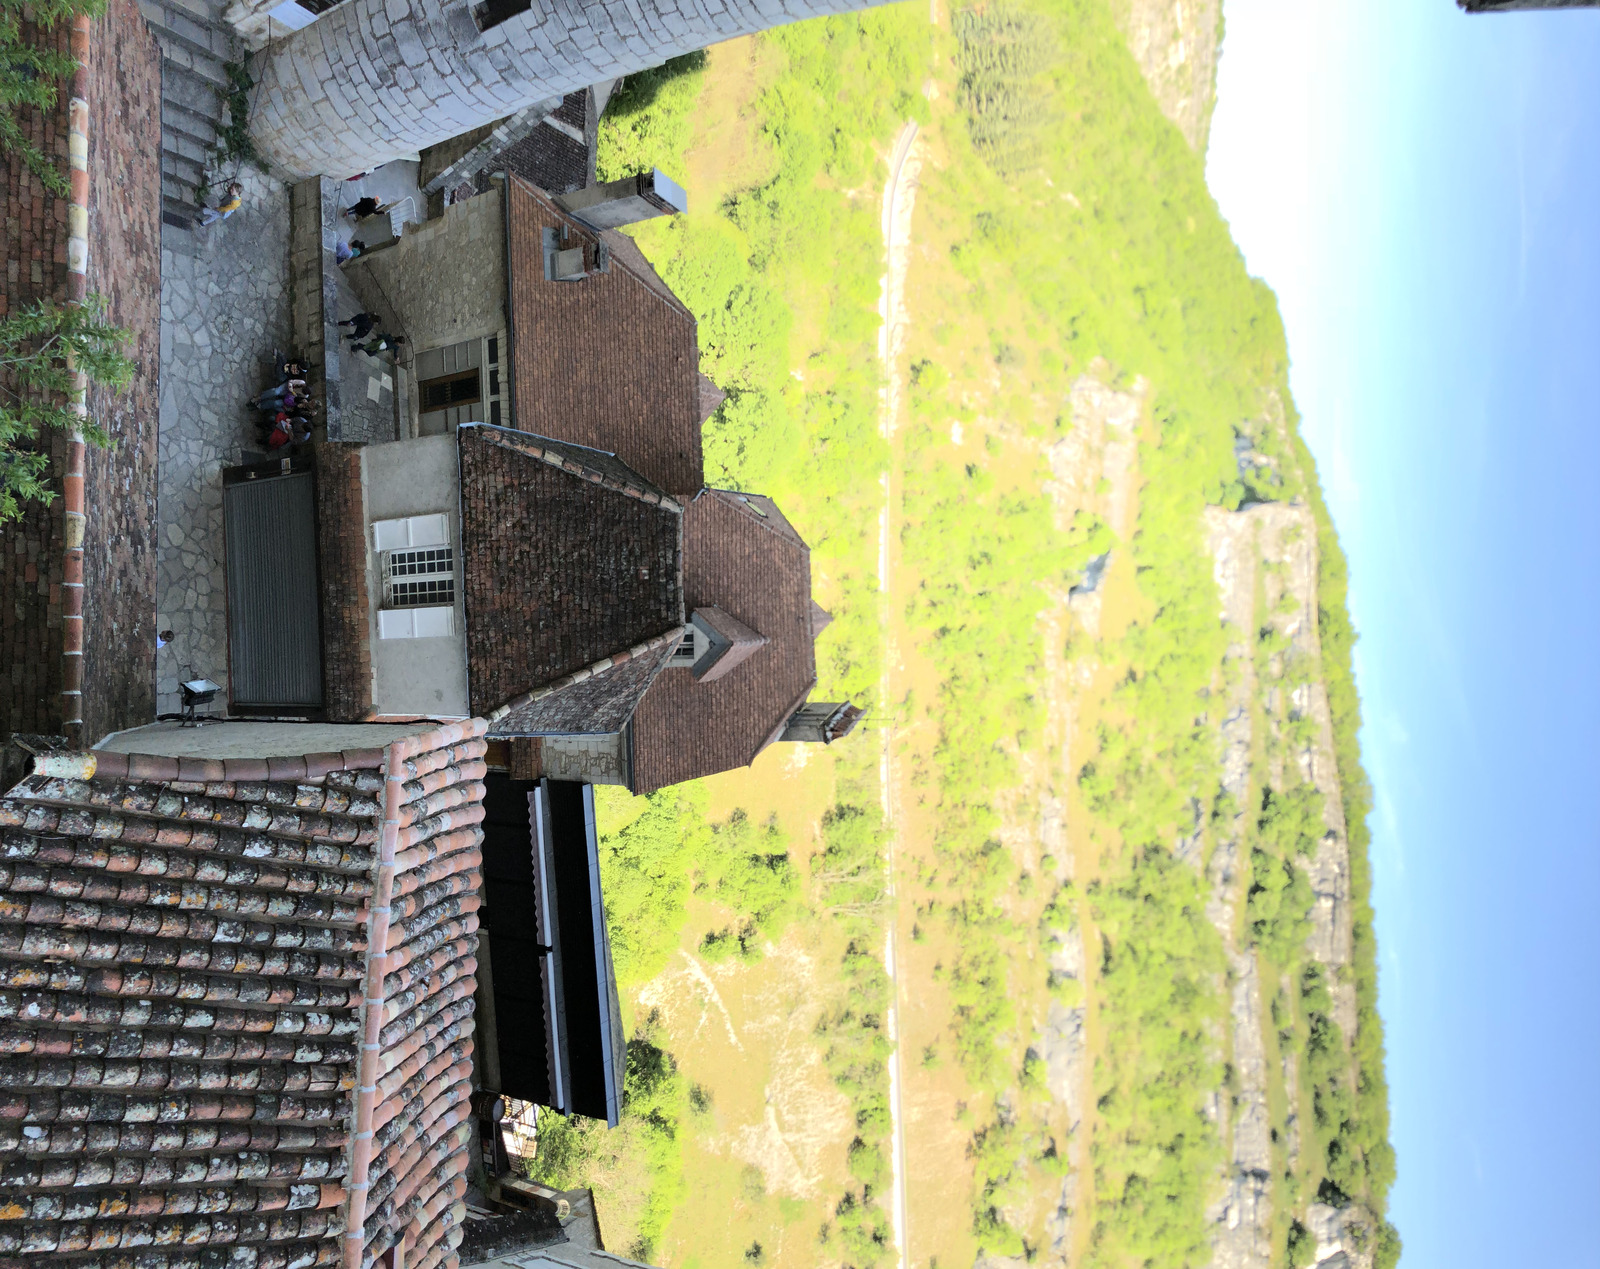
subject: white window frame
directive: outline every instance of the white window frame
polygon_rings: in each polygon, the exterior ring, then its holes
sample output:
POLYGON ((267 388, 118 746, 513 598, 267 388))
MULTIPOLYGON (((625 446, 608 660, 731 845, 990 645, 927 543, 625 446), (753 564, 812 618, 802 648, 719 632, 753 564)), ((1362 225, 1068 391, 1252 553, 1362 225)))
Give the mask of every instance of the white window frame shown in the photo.
POLYGON ((456 562, 453 549, 449 568, 427 573, 406 573, 401 580, 406 582, 448 579, 451 584, 451 603, 438 605, 392 606, 393 580, 390 570, 394 558, 417 550, 452 547, 448 513, 431 513, 373 522, 373 547, 379 554, 384 603, 378 614, 378 635, 380 639, 449 637, 455 634, 456 562))

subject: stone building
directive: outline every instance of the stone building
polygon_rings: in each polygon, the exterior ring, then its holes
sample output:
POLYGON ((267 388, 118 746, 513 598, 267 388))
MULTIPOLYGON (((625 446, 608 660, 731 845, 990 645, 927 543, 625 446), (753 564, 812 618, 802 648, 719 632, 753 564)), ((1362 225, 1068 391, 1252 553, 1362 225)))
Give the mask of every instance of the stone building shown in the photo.
POLYGON ((517 778, 624 784, 637 793, 744 765, 775 740, 830 742, 849 732, 860 711, 847 704, 808 702, 816 681, 814 642, 828 618, 811 600, 809 549, 770 498, 706 487, 700 429, 722 394, 699 373, 696 322, 625 235, 592 227, 683 205, 682 193, 658 175, 554 198, 513 174, 347 266, 351 286, 385 308, 413 348, 397 442, 322 446, 312 454, 225 473, 232 714, 342 721, 487 718, 495 763, 517 778))
MULTIPOLYGON (((274 165, 298 178, 323 175, 345 178, 543 104, 550 110, 567 94, 660 64, 675 56, 727 39, 810 17, 862 8, 878 0, 642 0, 638 3, 600 5, 558 0, 345 0, 330 6, 319 0, 301 0, 304 11, 317 11, 314 21, 266 48, 259 57, 260 99, 251 124, 255 145, 274 165)), ((237 0, 227 14, 240 33, 262 39, 267 12, 286 14, 296 8, 273 0, 237 0)))

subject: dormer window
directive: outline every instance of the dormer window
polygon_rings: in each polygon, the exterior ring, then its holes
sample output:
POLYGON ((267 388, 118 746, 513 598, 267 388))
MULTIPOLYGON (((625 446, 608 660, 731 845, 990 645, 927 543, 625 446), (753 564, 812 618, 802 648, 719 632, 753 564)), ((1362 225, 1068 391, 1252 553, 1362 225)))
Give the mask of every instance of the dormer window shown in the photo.
POLYGON ((449 518, 442 513, 379 521, 373 524, 374 547, 378 553, 384 600, 378 617, 380 639, 441 637, 454 634, 455 580, 455 555, 449 540, 449 518))
POLYGON ((682 639, 670 658, 669 665, 676 667, 692 667, 709 650, 711 642, 706 633, 692 623, 687 629, 682 639))
POLYGON ((765 637, 719 608, 709 607, 694 610, 684 636, 668 660, 668 666, 689 668, 699 682, 713 682, 729 673, 769 642, 765 637))

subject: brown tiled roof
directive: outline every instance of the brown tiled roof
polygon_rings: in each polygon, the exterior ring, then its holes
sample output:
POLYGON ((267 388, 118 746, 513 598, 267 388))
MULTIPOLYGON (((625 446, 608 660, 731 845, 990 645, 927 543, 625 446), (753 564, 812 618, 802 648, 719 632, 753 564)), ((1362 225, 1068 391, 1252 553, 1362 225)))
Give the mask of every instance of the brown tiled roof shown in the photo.
POLYGON ((317 444, 313 449, 316 476, 318 569, 322 619, 323 700, 328 721, 363 721, 373 713, 370 619, 365 538, 366 526, 360 445, 344 443, 317 444))
POLYGON ((646 693, 634 717, 634 792, 642 792, 748 764, 779 731, 816 682, 810 624, 810 568, 808 548, 768 499, 705 489, 684 511, 685 600, 690 608, 718 607, 770 641, 724 677, 698 683, 687 669, 664 669, 646 693))
POLYGON ((698 394, 699 416, 702 424, 711 417, 726 399, 727 394, 707 376, 702 373, 698 376, 698 394))
POLYGON ((595 234, 564 214, 532 185, 512 175, 509 181, 510 300, 512 315, 514 424, 520 429, 613 452, 648 479, 669 492, 688 496, 704 484, 699 429, 698 347, 695 321, 631 246, 614 249, 609 272, 574 282, 546 281, 542 230, 567 227, 570 245, 595 242, 595 234))
POLYGON ((658 636, 683 622, 679 559, 680 508, 612 458, 501 429, 473 425, 459 431, 469 695, 472 712, 484 716, 517 697, 658 636))
POLYGON ((578 734, 601 735, 617 732, 628 722, 643 695, 680 642, 683 630, 676 628, 635 654, 631 650, 614 655, 600 668, 517 705, 490 723, 491 738, 578 734))
POLYGON ((480 722, 400 739, 384 750, 230 762, 100 752, 52 756, 0 802, 0 1264, 22 1266, 40 1254, 71 1255, 74 1267, 279 1269, 326 1264, 358 1269, 409 1228, 417 1232, 407 1264, 452 1269, 465 1183, 476 918, 484 769, 480 722))

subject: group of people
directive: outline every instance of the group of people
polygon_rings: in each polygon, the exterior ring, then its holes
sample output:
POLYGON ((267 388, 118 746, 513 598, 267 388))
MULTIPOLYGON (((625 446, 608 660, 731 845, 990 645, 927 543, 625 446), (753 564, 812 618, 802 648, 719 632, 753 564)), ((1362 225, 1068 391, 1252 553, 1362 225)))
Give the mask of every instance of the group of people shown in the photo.
POLYGON ((358 350, 375 357, 386 351, 398 354, 400 345, 407 341, 404 336, 390 334, 377 329, 380 319, 378 315, 370 312, 362 311, 347 319, 339 320, 338 326, 353 328, 348 337, 352 351, 358 350))
POLYGON ((264 390, 251 405, 261 414, 259 433, 268 450, 277 450, 290 443, 298 444, 310 441, 312 429, 310 415, 311 401, 306 378, 310 369, 305 363, 294 359, 277 362, 274 377, 279 380, 276 386, 264 390))

